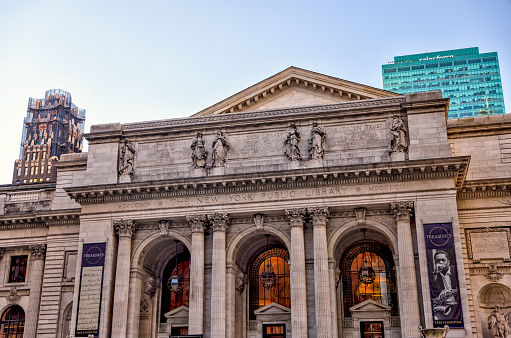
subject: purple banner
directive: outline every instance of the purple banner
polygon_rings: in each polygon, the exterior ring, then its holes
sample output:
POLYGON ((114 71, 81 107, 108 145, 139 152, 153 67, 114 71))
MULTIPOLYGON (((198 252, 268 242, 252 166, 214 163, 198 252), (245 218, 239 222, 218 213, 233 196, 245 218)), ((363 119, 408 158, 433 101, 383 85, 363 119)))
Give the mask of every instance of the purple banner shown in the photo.
POLYGON ((433 314, 433 321, 434 327, 443 327, 447 325, 451 328, 463 328, 463 318, 460 297, 458 277, 453 234, 452 223, 442 223, 440 224, 424 224, 425 241, 428 264, 428 270, 430 290, 433 314))
POLYGON ((106 243, 97 243, 93 244, 83 244, 80 283, 76 332, 75 337, 88 337, 91 333, 95 337, 99 337, 99 325, 102 288, 106 243))

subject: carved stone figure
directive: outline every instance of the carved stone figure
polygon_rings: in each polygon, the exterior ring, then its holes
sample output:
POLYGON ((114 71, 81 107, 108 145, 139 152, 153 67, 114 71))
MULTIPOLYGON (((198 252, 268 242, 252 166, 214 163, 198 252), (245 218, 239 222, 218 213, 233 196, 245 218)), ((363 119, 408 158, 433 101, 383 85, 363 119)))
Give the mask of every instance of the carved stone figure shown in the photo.
POLYGON ((6 298, 8 304, 18 304, 21 298, 21 297, 18 293, 16 287, 11 287, 9 294, 6 298))
POLYGON ((495 309, 488 318, 488 327, 491 331, 492 337, 497 338, 495 337, 504 338, 511 338, 511 328, 509 325, 509 314, 505 315, 502 311, 500 311, 498 306, 496 306, 495 309))
POLYGON ((365 224, 366 222, 366 209, 364 208, 356 208, 355 211, 355 215, 357 220, 357 224, 365 224))
POLYGON ((192 158, 194 168, 204 168, 206 165, 206 160, 208 153, 205 148, 205 142, 202 137, 202 133, 198 132, 191 146, 192 152, 191 158, 192 158))
POLYGON ((313 160, 316 159, 322 159, 324 154, 325 141, 326 137, 326 133, 318 126, 316 121, 314 121, 310 133, 308 144, 309 159, 313 160))
POLYGON ((285 153, 289 161, 297 161, 301 160, 300 150, 298 145, 301 138, 300 134, 296 127, 295 123, 291 123, 289 128, 287 137, 284 142, 285 146, 285 153))
POLYGON ((242 294, 244 291, 246 284, 248 284, 248 275, 243 272, 244 271, 239 271, 237 276, 236 279, 236 289, 239 294, 242 294))
POLYGON ((134 162, 135 150, 128 138, 125 138, 124 144, 121 148, 120 156, 119 161, 119 172, 118 170, 119 175, 129 175, 133 180, 134 170, 134 162))
POLYGON ((254 215, 254 219, 255 227, 258 229, 263 229, 264 222, 265 218, 265 215, 261 214, 256 214, 254 215))
POLYGON ((213 161, 213 167, 216 167, 225 166, 225 165, 227 158, 227 153, 230 147, 225 137, 220 130, 219 132, 218 130, 215 141, 213 143, 212 147, 213 151, 212 155, 213 161))
POLYGON ((393 119, 391 126, 391 130, 390 130, 392 138, 391 143, 391 148, 390 152, 405 152, 408 148, 406 137, 406 128, 404 123, 400 117, 395 113, 393 119))
POLYGON ((144 292, 149 295, 151 296, 149 297, 153 297, 156 291, 157 287, 157 280, 152 276, 148 276, 146 280, 145 279, 144 292))
POLYGON ((171 222, 167 220, 160 220, 159 224, 160 232, 162 235, 166 235, 168 232, 170 225, 171 222))

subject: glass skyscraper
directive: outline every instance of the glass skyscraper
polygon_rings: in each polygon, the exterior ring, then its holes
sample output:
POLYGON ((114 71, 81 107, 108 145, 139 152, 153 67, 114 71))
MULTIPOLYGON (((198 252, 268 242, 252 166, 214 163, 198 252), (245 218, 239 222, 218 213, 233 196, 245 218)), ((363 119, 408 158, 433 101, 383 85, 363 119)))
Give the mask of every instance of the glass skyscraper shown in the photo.
POLYGON ((437 90, 442 90, 444 98, 450 98, 448 118, 455 118, 494 114, 505 114, 505 108, 497 52, 479 53, 478 47, 400 56, 394 57, 394 62, 382 66, 383 89, 401 94, 437 90))

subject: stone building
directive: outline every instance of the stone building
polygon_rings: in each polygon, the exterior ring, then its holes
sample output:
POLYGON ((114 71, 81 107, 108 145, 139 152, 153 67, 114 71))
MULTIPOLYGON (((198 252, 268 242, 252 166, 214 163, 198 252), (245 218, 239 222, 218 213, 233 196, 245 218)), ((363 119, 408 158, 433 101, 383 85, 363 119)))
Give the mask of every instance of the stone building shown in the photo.
POLYGON ((511 312, 510 225, 511 119, 506 115, 446 121, 449 100, 437 92, 402 95, 291 67, 188 118, 124 124, 94 125, 88 135, 89 153, 62 155, 56 184, 0 187, 0 329, 6 338, 24 329, 23 337, 88 337, 165 337, 189 334, 207 337, 419 337, 418 325, 428 328, 450 325, 449 337, 489 337, 488 320, 511 312))

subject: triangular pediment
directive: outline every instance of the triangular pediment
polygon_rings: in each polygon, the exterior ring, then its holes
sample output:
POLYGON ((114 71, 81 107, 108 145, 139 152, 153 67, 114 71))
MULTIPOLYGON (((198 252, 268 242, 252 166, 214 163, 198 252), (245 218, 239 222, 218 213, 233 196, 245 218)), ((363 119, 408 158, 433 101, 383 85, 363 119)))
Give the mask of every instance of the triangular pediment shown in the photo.
POLYGON ((306 106, 372 99, 400 96, 399 94, 333 77, 294 67, 289 68, 266 79, 194 115, 195 116, 204 116, 262 110, 306 106))
POLYGON ((351 307, 350 310, 352 312, 365 312, 372 311, 370 312, 379 311, 391 311, 392 307, 375 301, 371 299, 369 299, 351 307))
POLYGON ((255 316, 256 315, 269 314, 290 314, 290 308, 284 306, 273 302, 259 309, 254 311, 255 316))
POLYGON ((188 318, 189 314, 189 308, 186 306, 181 306, 168 312, 164 314, 164 317, 167 318, 171 318, 184 317, 188 318))

